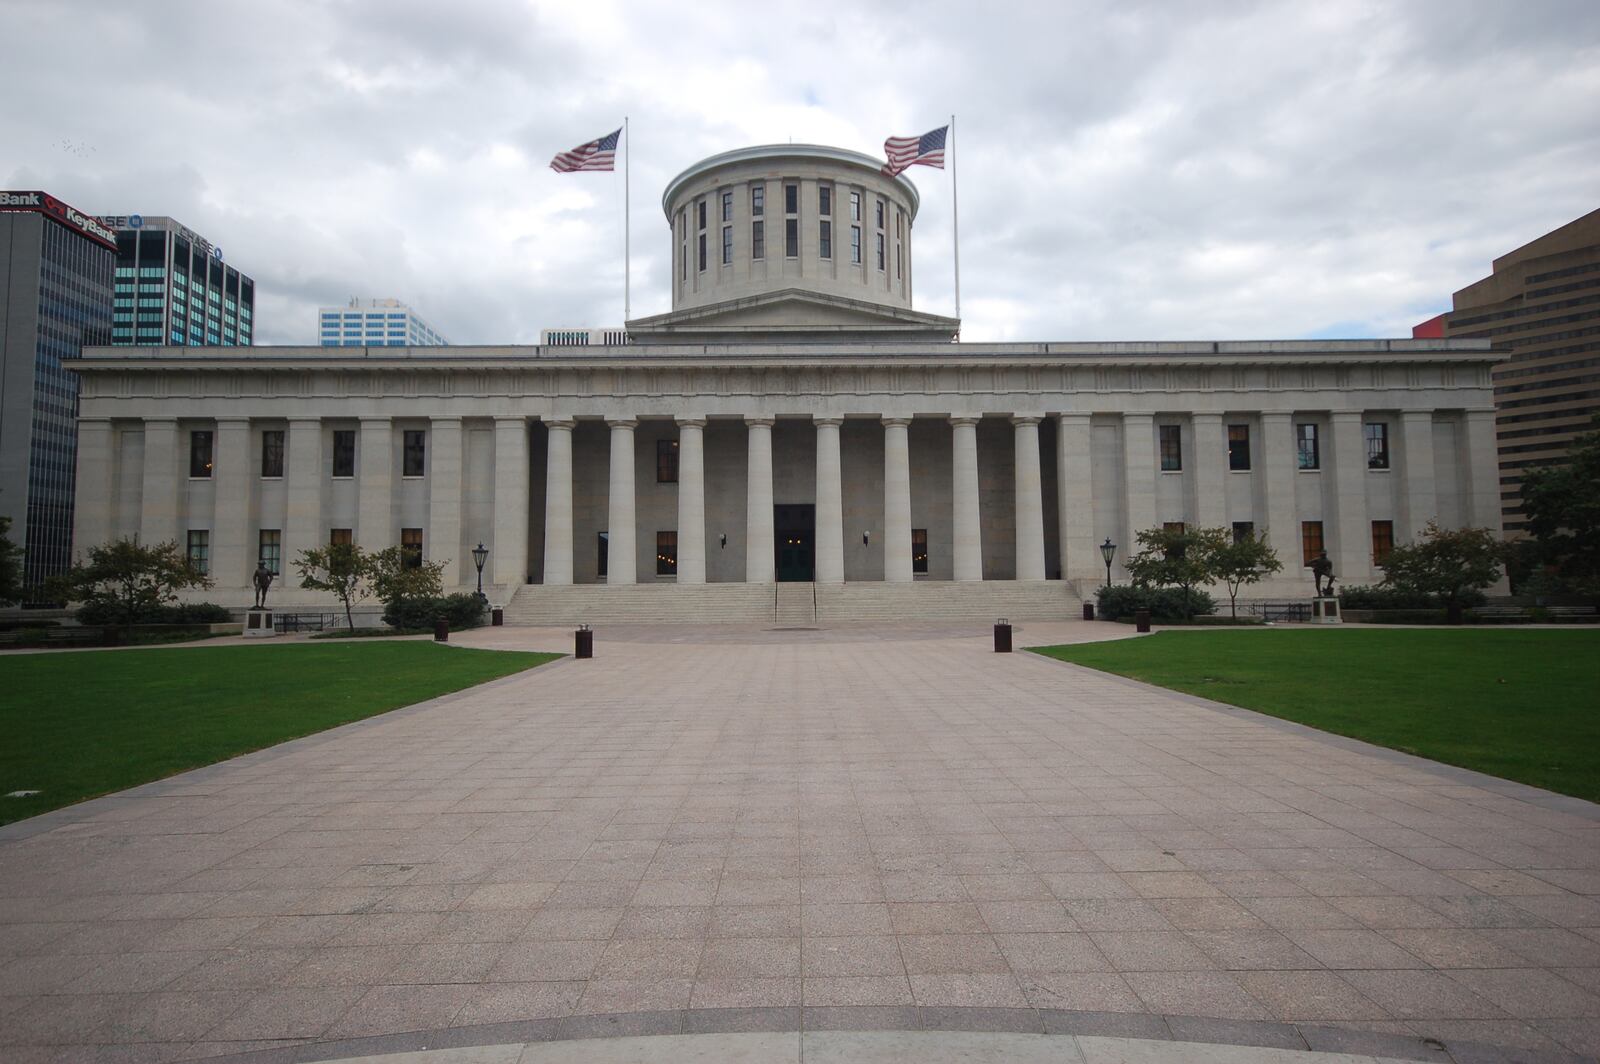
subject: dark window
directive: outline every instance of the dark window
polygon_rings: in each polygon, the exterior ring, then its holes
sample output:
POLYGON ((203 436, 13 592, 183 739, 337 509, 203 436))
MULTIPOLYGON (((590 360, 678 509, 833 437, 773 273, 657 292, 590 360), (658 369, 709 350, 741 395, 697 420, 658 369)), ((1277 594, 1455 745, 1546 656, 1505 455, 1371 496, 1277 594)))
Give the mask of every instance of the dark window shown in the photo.
POLYGON ((688 228, 684 213, 680 208, 678 217, 680 238, 680 270, 682 280, 687 278, 689 258, 688 251, 688 228))
POLYGON ((353 477, 355 473, 356 435, 355 430, 334 430, 333 436, 332 473, 333 477, 353 477))
POLYGON ((273 575, 281 575, 281 530, 263 529, 259 531, 258 546, 258 559, 273 575))
POLYGON ((733 195, 732 191, 722 192, 721 203, 721 220, 727 222, 732 220, 733 206, 733 195))
POLYGON ((679 443, 675 440, 660 439, 656 443, 656 456, 657 462, 656 479, 657 483, 677 483, 679 478, 678 458, 679 454, 679 443))
POLYGON ((1302 526, 1302 551, 1303 565, 1308 566, 1324 552, 1323 525, 1321 521, 1303 521, 1302 526))
POLYGON ((190 530, 187 534, 187 557, 190 564, 196 571, 202 574, 209 574, 209 530, 190 530))
POLYGON ((1158 425, 1160 464, 1161 471, 1182 471, 1182 451, 1181 427, 1176 425, 1158 425))
POLYGON ((798 220, 794 218, 788 218, 785 222, 785 253, 787 257, 798 257, 798 220))
POLYGON ((722 227, 722 244, 721 261, 723 265, 731 265, 733 256, 733 228, 730 224, 722 227))
POLYGON ((1368 469, 1390 469, 1390 461, 1388 441, 1388 425, 1381 423, 1365 423, 1364 434, 1368 469))
POLYGON ((1252 521, 1237 521, 1232 523, 1232 534, 1233 542, 1237 544, 1253 537, 1254 533, 1254 526, 1252 521))
POLYGON ((698 270, 702 272, 706 270, 707 260, 706 233, 702 232, 697 236, 698 246, 698 270))
POLYGON ((1372 563, 1381 565, 1391 552, 1394 546, 1393 531, 1393 522, 1389 520, 1376 520, 1371 522, 1372 549, 1372 563))
POLYGON ((283 477, 285 434, 283 430, 265 430, 262 434, 262 454, 261 477, 278 478, 283 477))
POLYGON ((822 184, 818 189, 819 209, 819 214, 823 216, 827 216, 831 215, 831 187, 822 184))
POLYGON ((758 217, 764 215, 764 186, 757 185, 751 188, 751 214, 758 217))
POLYGON ((332 528, 330 531, 330 538, 329 542, 331 546, 348 546, 353 544, 353 530, 349 528, 332 528))
POLYGON ((419 477, 424 476, 426 448, 426 430, 405 430, 403 434, 403 477, 419 477))
POLYGON ((597 548, 597 577, 608 577, 609 545, 609 537, 607 532, 599 532, 597 548))
POLYGON ((860 226, 851 226, 851 262, 859 265, 862 261, 862 231, 860 226))
POLYGON ((882 230, 885 226, 885 212, 886 202, 882 199, 878 199, 876 205, 876 227, 882 230))
POLYGON ((1297 451, 1297 467, 1302 470, 1320 470, 1318 425, 1310 423, 1301 423, 1296 425, 1297 451))
POLYGON ((861 196, 859 192, 850 192, 850 217, 852 221, 860 222, 861 218, 861 196))
POLYGON ((819 244, 819 256, 824 259, 831 259, 832 255, 831 244, 831 222, 827 220, 820 221, 819 244))
POLYGON ((764 239, 764 222, 759 220, 752 222, 751 230, 751 258, 757 260, 764 259, 765 252, 764 239))
POLYGON ((798 213, 798 185, 792 184, 785 185, 785 212, 788 214, 794 214, 798 213))
POLYGON ((697 228, 702 230, 706 228, 707 222, 707 206, 705 200, 701 199, 696 203, 697 217, 697 228))
POLYGON ((420 568, 423 560, 423 533, 421 528, 401 528, 401 554, 403 566, 407 568, 420 568))
POLYGON ((208 478, 212 476, 213 460, 213 433, 207 429, 190 432, 190 462, 189 477, 194 478, 208 478))
POLYGON ((885 238, 884 233, 880 232, 876 234, 876 264, 879 271, 885 270, 885 238))
POLYGON ((1248 424, 1229 424, 1228 429, 1228 448, 1229 470, 1234 471, 1249 471, 1251 467, 1250 446, 1250 433, 1248 424))
POLYGON ((658 531, 656 535, 656 575, 674 575, 677 570, 677 536, 676 531, 658 531))
POLYGON ((928 570, 928 535, 926 529, 912 529, 912 551, 913 573, 921 573, 926 574, 928 570))
POLYGON ((1163 532, 1182 534, 1186 531, 1186 526, 1185 522, 1163 522, 1163 532))

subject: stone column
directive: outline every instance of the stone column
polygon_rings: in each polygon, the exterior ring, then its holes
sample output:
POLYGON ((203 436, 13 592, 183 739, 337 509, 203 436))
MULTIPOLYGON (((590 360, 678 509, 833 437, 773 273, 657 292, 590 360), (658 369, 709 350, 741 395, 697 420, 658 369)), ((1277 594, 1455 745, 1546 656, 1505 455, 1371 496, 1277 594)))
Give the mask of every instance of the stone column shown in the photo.
MULTIPOLYGON (((173 418, 147 418, 144 422, 144 464, 139 538, 144 545, 151 546, 168 541, 178 541, 178 503, 180 486, 188 476, 187 455, 180 455, 178 422, 173 418)), ((184 542, 177 542, 180 552, 186 548, 184 542)))
POLYGON ((913 580, 911 532, 908 428, 909 418, 884 418, 885 487, 884 510, 884 581, 889 582, 908 582, 913 580))
MULTIPOLYGON (((550 419, 545 422, 548 430, 543 582, 550 585, 569 585, 573 583, 573 478, 572 445, 574 422, 569 419, 550 419)), ((497 519, 496 545, 499 536, 497 519)))
POLYGON ((1193 459, 1195 496, 1196 500, 1195 519, 1201 528, 1225 527, 1227 523, 1226 484, 1227 452, 1222 423, 1222 415, 1217 413, 1197 413, 1192 416, 1192 423, 1195 453, 1193 459))
POLYGON ((476 570, 461 543, 461 520, 463 501, 463 425, 460 417, 437 417, 430 420, 427 460, 428 519, 424 542, 429 561, 445 561, 446 566, 441 576, 443 587, 449 588, 475 582, 476 570))
POLYGON ((1464 448, 1468 477, 1468 504, 1464 509, 1469 526, 1487 528, 1498 534, 1502 527, 1502 504, 1498 481, 1499 477, 1495 416, 1492 409, 1466 410, 1464 448))
POLYGON ((981 520, 977 444, 977 429, 980 417, 954 417, 949 420, 952 428, 953 563, 953 579, 957 581, 981 581, 983 577, 981 520))
POLYGON ((296 578, 298 571, 293 566, 303 551, 319 549, 328 543, 328 530, 323 527, 322 509, 324 476, 322 423, 319 418, 290 418, 287 437, 286 518, 281 579, 296 578))
POLYGON ((1137 533, 1152 528, 1156 522, 1155 489, 1156 467, 1153 413, 1125 413, 1123 417, 1124 515, 1126 526, 1122 543, 1118 552, 1119 558, 1126 559, 1138 553, 1137 533))
POLYGON ((747 416, 748 449, 747 500, 746 583, 772 584, 775 579, 775 545, 771 431, 774 418, 747 416))
POLYGON ((1292 413, 1264 412, 1260 415, 1262 431, 1262 468, 1259 480, 1261 486, 1266 535, 1285 568, 1286 579, 1295 579, 1303 564, 1301 538, 1296 493, 1298 463, 1294 434, 1292 413))
POLYGON ((1101 558, 1095 542, 1093 504, 1091 419, 1088 413, 1071 412, 1057 415, 1057 463, 1060 542, 1060 569, 1064 579, 1092 579, 1103 575, 1101 558))
POLYGON ((212 544, 211 577, 220 588, 249 586, 257 562, 258 543, 251 543, 251 486, 258 470, 251 468, 250 423, 247 418, 218 418, 216 424, 216 458, 213 471, 214 499, 211 538, 212 544))
MULTIPOLYGON (((528 571, 529 489, 529 429, 527 419, 519 414, 495 417, 494 465, 494 549, 491 558, 493 583, 505 586, 507 598, 526 582, 528 571)), ((570 545, 570 489, 568 497, 568 524, 570 545)), ((570 581, 570 547, 568 576, 570 581)))
MULTIPOLYGON (((114 469, 115 428, 109 418, 80 418, 78 422, 73 540, 72 544, 74 559, 82 559, 90 548, 100 546, 113 539, 115 498, 114 469)), ((12 526, 13 541, 17 540, 17 528, 12 526)))
POLYGON ((614 585, 637 583, 638 559, 636 532, 635 462, 634 432, 637 420, 625 419, 608 419, 610 439, 608 513, 608 583, 614 585))
POLYGON ((838 584, 844 582, 844 546, 840 428, 843 419, 828 417, 816 417, 816 523, 815 578, 818 583, 838 584))
POLYGON ((393 514, 393 453, 394 445, 392 419, 388 417, 362 417, 360 423, 358 462, 358 517, 355 538, 365 551, 374 552, 394 545, 395 538, 393 514))
POLYGON ((1401 414, 1400 471, 1402 478, 1398 502, 1400 522, 1395 531, 1395 543, 1414 543, 1427 522, 1438 516, 1437 479, 1434 452, 1433 411, 1406 411, 1401 414))
POLYGON ((706 582, 705 512, 704 501, 704 434, 705 418, 677 418, 679 431, 677 536, 678 544, 677 582, 681 584, 701 584, 706 582))
POLYGON ((1016 580, 1039 581, 1045 579, 1045 546, 1038 425, 1040 416, 1013 416, 1015 453, 1016 580))
POLYGON ((1336 525, 1332 546, 1328 552, 1338 579, 1342 584, 1371 583, 1371 533, 1366 492, 1366 452, 1363 434, 1363 415, 1359 412, 1340 411, 1329 415, 1334 463, 1333 495, 1332 499, 1336 525))

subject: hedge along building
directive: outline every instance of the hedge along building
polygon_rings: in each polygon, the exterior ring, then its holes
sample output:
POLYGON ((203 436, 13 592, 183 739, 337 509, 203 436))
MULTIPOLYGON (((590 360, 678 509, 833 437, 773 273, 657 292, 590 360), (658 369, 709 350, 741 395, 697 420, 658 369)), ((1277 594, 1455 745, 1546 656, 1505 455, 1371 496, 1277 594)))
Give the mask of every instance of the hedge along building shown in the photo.
MULTIPOLYGON (((123 535, 177 541, 207 563, 220 601, 244 603, 258 556, 290 574, 298 552, 347 537, 372 550, 400 543, 442 562, 450 589, 475 587, 472 546, 489 548, 484 584, 514 622, 652 619, 824 621, 874 616, 1070 616, 1106 575, 1099 543, 1118 543, 1117 579, 1137 531, 1173 522, 1267 533, 1287 565, 1258 595, 1304 598, 1311 582, 1299 565, 1325 547, 1346 584, 1375 579, 1374 557, 1426 524, 1499 526, 1490 367, 1499 357, 1485 341, 1408 340, 1114 343, 959 343, 956 320, 913 310, 912 234, 919 198, 909 180, 884 177, 876 159, 830 147, 790 145, 744 149, 700 161, 671 182, 662 201, 673 244, 672 311, 627 322, 627 345, 415 348, 89 349, 75 367, 82 375, 76 547, 123 535)), ((321 602, 287 579, 274 594, 280 607, 321 602)))

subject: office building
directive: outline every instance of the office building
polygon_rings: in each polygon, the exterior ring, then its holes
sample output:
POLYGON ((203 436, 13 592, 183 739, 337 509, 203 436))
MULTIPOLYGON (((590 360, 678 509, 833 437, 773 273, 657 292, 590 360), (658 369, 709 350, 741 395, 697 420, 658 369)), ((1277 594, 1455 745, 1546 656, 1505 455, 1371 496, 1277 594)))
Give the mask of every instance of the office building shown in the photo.
MULTIPOLYGON (((320 347, 275 348, 267 361, 218 350, 199 357, 139 357, 104 348, 85 358, 78 533, 85 542, 128 532, 184 542, 211 566, 218 600, 244 602, 257 557, 286 561, 330 541, 409 546, 442 563, 450 590, 474 587, 473 546, 486 546, 485 587, 513 623, 669 619, 824 623, 861 617, 1070 617, 1107 577, 1101 545, 1115 544, 1113 576, 1121 580, 1138 531, 1175 523, 1267 533, 1286 569, 1251 592, 1257 598, 1306 600, 1313 590, 1307 566, 1325 548, 1342 583, 1372 583, 1382 554, 1426 523, 1499 526, 1490 369, 1499 356, 1485 340, 1244 341, 956 343, 959 321, 913 307, 912 234, 921 202, 912 181, 884 176, 879 159, 827 146, 775 145, 730 152, 694 163, 669 184, 661 204, 671 243, 671 311, 627 322, 627 344, 329 352, 320 347)), ((318 594, 286 586, 280 606, 323 604, 318 594)))
POLYGON ((543 346, 617 346, 628 342, 626 330, 620 326, 605 328, 583 328, 545 329, 541 330, 539 343, 543 346))
POLYGON ((41 191, 0 191, 0 514, 12 519, 10 538, 24 547, 24 582, 33 587, 71 564, 79 377, 66 369, 85 346, 111 343, 112 285, 116 235, 95 219, 41 191))
POLYGON ((102 216, 99 220, 115 232, 117 247, 112 332, 113 345, 168 346, 252 346, 255 282, 224 261, 221 248, 170 217, 131 215, 102 216))
POLYGON ((326 347, 401 346, 446 346, 450 342, 410 307, 395 299, 353 299, 344 307, 319 307, 319 345, 326 347))

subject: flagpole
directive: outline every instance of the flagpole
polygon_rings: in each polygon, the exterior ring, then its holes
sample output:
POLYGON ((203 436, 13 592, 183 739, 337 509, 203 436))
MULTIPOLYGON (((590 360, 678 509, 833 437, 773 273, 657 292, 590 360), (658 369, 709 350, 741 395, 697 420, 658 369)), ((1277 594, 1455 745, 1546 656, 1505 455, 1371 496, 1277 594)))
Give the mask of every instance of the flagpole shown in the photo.
POLYGON ((954 253, 955 317, 959 320, 961 316, 960 305, 959 227, 959 222, 956 167, 958 160, 953 150, 955 129, 955 117, 952 113, 950 121, 950 141, 952 193, 952 226, 954 253))
POLYGON ((625 278, 624 327, 631 314, 631 175, 630 171, 631 139, 628 116, 625 115, 624 138, 625 205, 624 210, 625 234, 625 278))

